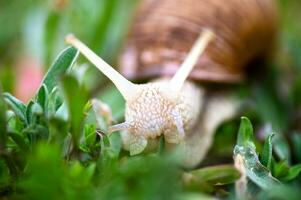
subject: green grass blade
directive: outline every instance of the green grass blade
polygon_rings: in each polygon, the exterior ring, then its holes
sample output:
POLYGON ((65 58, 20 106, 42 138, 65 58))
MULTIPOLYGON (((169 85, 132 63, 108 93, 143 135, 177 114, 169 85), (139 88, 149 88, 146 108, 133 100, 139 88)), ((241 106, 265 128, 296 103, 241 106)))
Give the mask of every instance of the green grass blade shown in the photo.
POLYGON ((274 135, 273 133, 271 134, 266 138, 263 149, 262 153, 261 160, 260 160, 262 164, 266 167, 270 169, 271 165, 272 153, 272 139, 274 135))
POLYGON ((254 146, 253 142, 253 128, 251 123, 249 119, 245 117, 241 117, 241 121, 239 129, 237 141, 237 145, 243 146, 247 146, 251 145, 254 146))

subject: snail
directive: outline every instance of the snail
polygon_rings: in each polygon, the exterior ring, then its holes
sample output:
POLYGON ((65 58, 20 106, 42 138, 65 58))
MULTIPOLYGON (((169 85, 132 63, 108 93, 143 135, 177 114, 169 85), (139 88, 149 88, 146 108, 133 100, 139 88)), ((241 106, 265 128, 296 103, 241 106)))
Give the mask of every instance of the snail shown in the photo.
POLYGON ((122 138, 125 149, 129 150, 131 155, 138 154, 155 145, 160 137, 164 137, 166 144, 179 146, 183 153, 183 166, 194 167, 201 161, 212 143, 212 136, 215 130, 220 123, 234 116, 238 112, 241 102, 226 92, 210 93, 203 82, 212 82, 219 83, 221 88, 226 83, 239 83, 246 78, 246 66, 255 59, 265 58, 269 55, 276 29, 276 12, 273 0, 230 0, 226 2, 222 0, 160 0, 145 0, 140 4, 125 50, 120 59, 121 71, 124 76, 119 73, 94 53, 84 44, 73 35, 68 35, 65 41, 75 47, 103 73, 113 82, 126 101, 125 122, 111 126, 109 131, 122 131, 122 138), (135 80, 154 79, 146 83, 134 84, 124 77, 135 80))

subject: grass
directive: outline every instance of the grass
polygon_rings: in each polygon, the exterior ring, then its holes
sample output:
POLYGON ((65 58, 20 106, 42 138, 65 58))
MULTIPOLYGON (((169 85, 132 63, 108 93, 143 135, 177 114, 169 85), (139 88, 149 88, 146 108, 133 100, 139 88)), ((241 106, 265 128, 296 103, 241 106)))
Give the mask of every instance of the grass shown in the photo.
POLYGON ((279 1, 282 27, 280 34, 280 44, 270 70, 264 80, 235 87, 233 91, 250 103, 241 115, 247 116, 225 122, 217 129, 213 144, 203 163, 197 169, 182 169, 176 155, 164 151, 164 145, 156 152, 131 156, 121 148, 121 141, 119 133, 108 135, 107 130, 109 122, 105 115, 96 114, 90 99, 97 97, 108 104, 115 120, 120 120, 123 116, 124 103, 119 93, 112 87, 107 84, 107 80, 93 69, 83 65, 84 61, 72 47, 63 47, 63 36, 71 31, 82 38, 99 54, 113 64, 126 31, 131 14, 136 2, 128 3, 113 1, 92 1, 88 4, 80 0, 72 1, 60 11, 44 2, 36 0, 35 4, 21 5, 14 1, 2 8, 6 12, 0 12, 0 21, 10 17, 10 13, 16 13, 16 24, 0 34, 1 51, 8 49, 7 53, 2 54, 0 74, 2 86, 0 98, 0 197, 4 199, 189 199, 299 199, 301 195, 299 189, 301 185, 301 138, 299 121, 300 95, 300 28, 298 22, 291 16, 298 16, 296 9, 301 7, 298 1, 279 1), (32 99, 25 103, 14 96, 14 73, 11 68, 21 54, 13 44, 19 44, 23 50, 37 56, 48 71, 32 99), (22 13, 12 12, 20 6, 24 6, 22 13), (36 35, 38 39, 33 42, 31 35, 36 35), (33 22, 40 22, 33 29, 33 22), (11 30, 18 30, 13 35, 11 30), (23 47, 18 41, 23 41, 23 47))

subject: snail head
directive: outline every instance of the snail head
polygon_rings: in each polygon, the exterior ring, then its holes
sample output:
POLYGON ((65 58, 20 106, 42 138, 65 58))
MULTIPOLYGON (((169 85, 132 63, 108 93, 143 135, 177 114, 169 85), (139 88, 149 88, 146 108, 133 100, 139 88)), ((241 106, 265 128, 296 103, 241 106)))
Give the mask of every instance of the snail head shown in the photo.
POLYGON ((110 79, 120 92, 126 101, 125 122, 111 126, 109 132, 124 130, 127 132, 127 138, 126 142, 131 155, 134 155, 142 152, 146 147, 149 139, 155 139, 162 135, 164 135, 165 140, 170 143, 180 143, 185 137, 185 132, 189 119, 185 113, 185 101, 181 92, 182 87, 189 74, 195 65, 199 57, 213 37, 213 33, 208 30, 204 30, 199 37, 193 46, 187 57, 171 80, 160 82, 152 82, 144 84, 135 84, 129 81, 92 51, 88 47, 71 34, 66 37, 66 42, 72 45, 76 48, 91 62, 103 73, 110 79))

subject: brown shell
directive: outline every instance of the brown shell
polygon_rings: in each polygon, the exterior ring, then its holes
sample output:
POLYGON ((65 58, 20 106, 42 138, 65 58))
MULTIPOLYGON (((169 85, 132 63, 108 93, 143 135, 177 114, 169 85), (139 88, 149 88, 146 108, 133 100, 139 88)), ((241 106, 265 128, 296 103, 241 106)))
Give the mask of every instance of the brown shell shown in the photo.
POLYGON ((276 15, 275 2, 272 0, 157 0, 143 0, 137 12, 133 25, 125 50, 120 59, 121 72, 129 79, 146 79, 165 76, 173 76, 182 62, 203 28, 208 28, 214 31, 216 35, 215 39, 209 46, 199 60, 197 65, 191 73, 190 78, 197 80, 221 82, 236 82, 243 79, 246 65, 256 58, 260 58, 265 57, 270 50, 276 31, 276 15))

